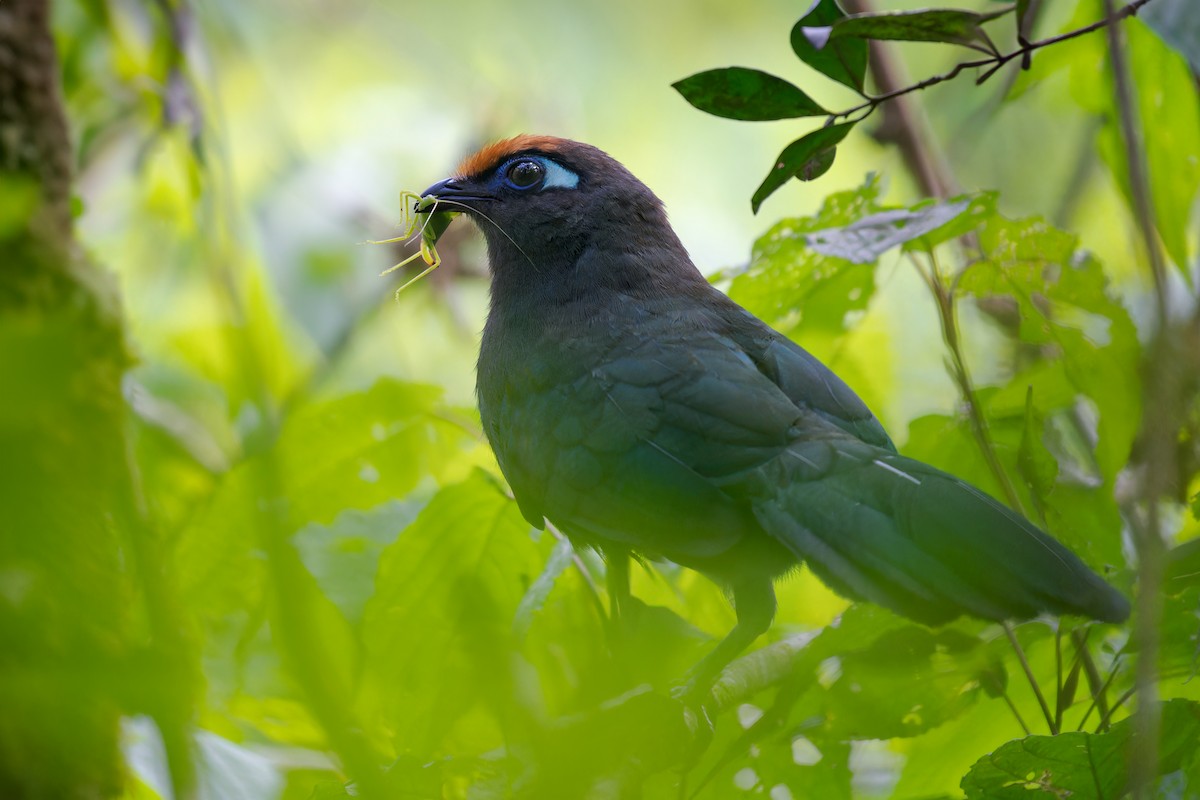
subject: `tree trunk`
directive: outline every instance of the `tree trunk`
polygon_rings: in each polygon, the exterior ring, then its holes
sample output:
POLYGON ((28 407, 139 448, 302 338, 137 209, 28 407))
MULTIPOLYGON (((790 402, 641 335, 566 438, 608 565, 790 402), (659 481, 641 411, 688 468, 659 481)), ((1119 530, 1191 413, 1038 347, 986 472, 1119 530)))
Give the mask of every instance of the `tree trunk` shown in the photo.
POLYGON ((129 489, 121 379, 129 363, 118 304, 108 278, 87 261, 74 240, 71 207, 72 153, 59 90, 59 71, 46 0, 0 0, 0 525, 0 783, 0 798, 96 798, 116 795, 122 786, 117 734, 119 711, 136 682, 128 669, 133 594, 119 526, 129 489))

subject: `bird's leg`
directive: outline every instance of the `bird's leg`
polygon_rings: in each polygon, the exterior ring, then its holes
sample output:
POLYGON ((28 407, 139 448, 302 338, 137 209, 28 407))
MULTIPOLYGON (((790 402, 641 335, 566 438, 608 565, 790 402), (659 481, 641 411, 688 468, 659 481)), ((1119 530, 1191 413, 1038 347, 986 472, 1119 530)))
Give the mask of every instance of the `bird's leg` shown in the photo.
POLYGON ((678 698, 692 702, 705 699, 714 682, 724 668, 739 655, 760 635, 768 630, 775 614, 776 600, 772 582, 768 579, 743 582, 734 586, 732 591, 737 620, 736 625, 716 647, 690 669, 684 682, 671 693, 678 698))
POLYGON ((610 612, 610 622, 615 623, 623 614, 627 612, 631 595, 629 557, 627 551, 620 549, 606 549, 604 553, 606 560, 606 581, 610 612))

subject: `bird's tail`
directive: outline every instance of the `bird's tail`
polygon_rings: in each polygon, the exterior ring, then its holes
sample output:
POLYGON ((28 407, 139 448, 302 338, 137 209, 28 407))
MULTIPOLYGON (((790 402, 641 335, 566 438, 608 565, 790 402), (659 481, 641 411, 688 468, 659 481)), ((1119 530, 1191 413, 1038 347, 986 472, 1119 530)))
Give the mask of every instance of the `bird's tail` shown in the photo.
POLYGON ((753 504, 758 521, 838 592, 855 599, 866 599, 928 624, 939 624, 964 614, 998 621, 1029 618, 1045 612, 1076 615, 1114 623, 1128 618, 1129 602, 1065 547, 1018 514, 976 488, 930 466, 868 445, 831 440, 793 444, 774 489, 753 504))

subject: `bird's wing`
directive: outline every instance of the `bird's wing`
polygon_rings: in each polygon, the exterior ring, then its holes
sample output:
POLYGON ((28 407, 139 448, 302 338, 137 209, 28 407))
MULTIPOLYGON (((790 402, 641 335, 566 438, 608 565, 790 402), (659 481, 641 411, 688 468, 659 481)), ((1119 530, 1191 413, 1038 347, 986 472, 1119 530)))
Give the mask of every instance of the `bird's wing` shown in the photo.
POLYGON ((801 558, 832 587, 851 598, 869 600, 926 623, 937 624, 963 614, 997 620, 1029 618, 1045 612, 1082 615, 1108 621, 1120 621, 1128 615, 1128 602, 1081 562, 1078 557, 1027 520, 974 487, 932 467, 839 434, 830 436, 802 436, 777 459, 762 468, 753 508, 763 527, 801 558))
POLYGON ((651 322, 610 344, 587 372, 525 401, 517 412, 524 418, 498 422, 510 431, 538 429, 542 435, 524 437, 496 432, 505 442, 505 469, 519 497, 533 498, 548 518, 596 539, 625 543, 678 560, 721 554, 749 534, 757 534, 758 525, 744 502, 731 497, 721 486, 732 476, 759 467, 787 447, 795 421, 803 412, 726 336, 675 321, 651 322))
POLYGON ((806 350, 721 295, 714 290, 728 326, 728 333, 745 352, 750 355, 759 369, 784 392, 791 401, 803 409, 811 410, 847 433, 870 444, 895 452, 896 448, 882 426, 862 400, 834 373, 806 350))

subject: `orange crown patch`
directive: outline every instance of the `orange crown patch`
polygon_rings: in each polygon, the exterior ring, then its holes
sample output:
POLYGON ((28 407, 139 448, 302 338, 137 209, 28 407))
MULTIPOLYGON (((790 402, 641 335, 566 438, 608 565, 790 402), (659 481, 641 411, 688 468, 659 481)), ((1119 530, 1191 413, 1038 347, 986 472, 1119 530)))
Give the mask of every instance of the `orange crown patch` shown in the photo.
POLYGON ((462 177, 479 175, 494 167, 507 158, 518 153, 531 150, 539 150, 545 152, 553 152, 561 146, 562 140, 551 136, 522 134, 490 144, 464 159, 457 167, 456 175, 462 177))

